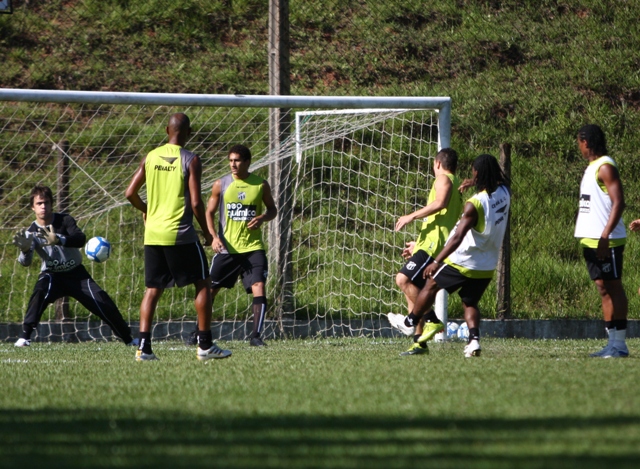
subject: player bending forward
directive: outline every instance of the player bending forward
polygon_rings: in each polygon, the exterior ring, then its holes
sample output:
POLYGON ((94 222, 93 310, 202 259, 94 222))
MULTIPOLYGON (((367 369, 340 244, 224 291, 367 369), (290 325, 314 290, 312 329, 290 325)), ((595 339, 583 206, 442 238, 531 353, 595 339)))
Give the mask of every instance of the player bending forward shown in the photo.
POLYGON ((484 153, 474 160, 472 181, 478 191, 464 205, 462 216, 452 231, 444 247, 431 264, 426 267, 423 274, 428 280, 417 296, 413 311, 402 322, 393 326, 407 335, 413 335, 415 326, 433 305, 437 292, 441 289, 446 289, 450 294, 458 290, 462 301, 465 319, 469 329, 469 340, 464 350, 465 357, 480 356, 479 330, 480 314, 478 303, 494 274, 508 219, 510 204, 510 192, 507 179, 494 156, 484 153))
POLYGON ((265 223, 276 218, 277 211, 268 182, 260 177, 249 172, 251 161, 251 151, 243 145, 235 145, 230 150, 228 156, 231 173, 214 182, 206 211, 207 223, 210 231, 213 235, 211 246, 215 253, 210 270, 213 299, 221 288, 232 288, 240 275, 246 293, 252 293, 253 330, 250 340, 250 346, 265 346, 261 338, 267 306, 265 284, 268 272, 268 265, 260 228, 265 223), (217 211, 219 215, 218 227, 216 231, 215 216, 217 211))
POLYGON ((131 335, 130 329, 116 305, 106 292, 96 283, 82 264, 82 254, 80 250, 86 242, 86 236, 77 225, 74 219, 68 214, 53 212, 53 193, 49 187, 37 184, 32 190, 30 196, 30 205, 35 214, 36 219, 27 230, 21 230, 13 237, 13 243, 20 248, 19 263, 24 266, 31 265, 34 252, 42 259, 41 271, 29 302, 23 324, 23 331, 14 346, 19 347, 30 346, 31 334, 40 321, 46 307, 62 297, 72 297, 110 326, 115 334, 128 345, 138 345, 131 335))
MULTIPOLYGON (((395 226, 397 232, 409 223, 420 218, 425 218, 417 242, 408 243, 402 254, 408 260, 396 276, 396 282, 405 295, 409 313, 413 310, 414 304, 419 291, 425 285, 424 270, 440 252, 459 217, 462 209, 462 200, 459 190, 461 180, 455 175, 458 159, 457 153, 452 148, 444 148, 436 154, 433 168, 435 180, 429 193, 427 206, 399 218, 395 226)), ((417 325, 411 347, 400 355, 412 355, 428 353, 427 341, 443 330, 445 326, 431 309, 417 325)), ((387 316, 392 325, 404 321, 404 315, 389 312, 387 316)))

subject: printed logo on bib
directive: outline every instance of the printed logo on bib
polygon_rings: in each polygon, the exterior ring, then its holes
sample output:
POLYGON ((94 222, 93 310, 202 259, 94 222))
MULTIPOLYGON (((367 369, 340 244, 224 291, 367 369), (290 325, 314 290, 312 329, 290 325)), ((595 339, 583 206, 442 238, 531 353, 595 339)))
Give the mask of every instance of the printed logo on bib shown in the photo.
POLYGON ((54 272, 62 272, 70 270, 76 267, 76 262, 73 260, 66 261, 54 260, 46 260, 46 266, 47 270, 54 272))
POLYGON ((241 199, 241 201, 246 199, 246 193, 244 192, 239 192, 237 196, 240 201, 241 199))
POLYGON ((256 209, 256 205, 244 205, 241 203, 228 203, 226 206, 228 218, 233 221, 251 221, 257 214, 256 209))
POLYGON ((588 194, 581 194, 580 198, 579 207, 579 212, 582 213, 590 213, 590 195, 588 194))

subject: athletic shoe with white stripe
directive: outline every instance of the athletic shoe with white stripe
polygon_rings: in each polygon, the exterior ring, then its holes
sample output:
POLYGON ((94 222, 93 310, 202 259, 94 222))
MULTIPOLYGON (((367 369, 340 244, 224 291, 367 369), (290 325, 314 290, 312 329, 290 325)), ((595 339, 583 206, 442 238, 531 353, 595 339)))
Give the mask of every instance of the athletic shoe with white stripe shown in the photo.
POLYGON ((220 349, 217 345, 213 344, 208 350, 204 350, 197 346, 197 359, 203 361, 203 360, 216 359, 226 358, 232 355, 232 351, 220 349))
POLYGON ((143 350, 137 350, 136 353, 135 360, 138 361, 149 361, 158 360, 158 358, 153 353, 147 354, 143 352, 141 351, 143 350))
POLYGON ((478 340, 473 340, 467 344, 464 349, 464 354, 466 358, 475 357, 479 357, 481 354, 481 348, 478 340))
POLYGON ((405 316, 401 314, 392 313, 388 313, 387 317, 391 326, 402 333, 407 336, 413 336, 415 333, 415 327, 407 327, 404 322, 405 316))

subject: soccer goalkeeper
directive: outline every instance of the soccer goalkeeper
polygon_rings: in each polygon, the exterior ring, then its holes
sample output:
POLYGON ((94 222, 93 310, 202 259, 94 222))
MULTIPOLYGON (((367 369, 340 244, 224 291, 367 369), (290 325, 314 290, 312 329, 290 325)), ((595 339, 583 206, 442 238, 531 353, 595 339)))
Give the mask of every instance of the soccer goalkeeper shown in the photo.
POLYGON ((82 264, 82 255, 79 248, 83 247, 86 241, 86 237, 69 214, 53 212, 53 193, 49 187, 37 184, 32 190, 30 196, 30 205, 35 214, 36 219, 27 230, 21 230, 13 237, 13 243, 20 248, 19 263, 24 266, 31 265, 34 252, 42 259, 41 271, 29 302, 23 324, 23 331, 14 346, 21 347, 30 346, 31 334, 38 324, 47 306, 62 297, 72 297, 110 326, 116 335, 128 345, 136 345, 129 328, 116 305, 107 293, 96 283, 82 264))

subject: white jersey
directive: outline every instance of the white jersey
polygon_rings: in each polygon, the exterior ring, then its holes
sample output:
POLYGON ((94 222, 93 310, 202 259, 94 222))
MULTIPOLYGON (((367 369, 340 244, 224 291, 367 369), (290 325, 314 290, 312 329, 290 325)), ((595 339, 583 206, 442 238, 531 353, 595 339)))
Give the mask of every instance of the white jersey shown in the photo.
MULTIPOLYGON (((460 271, 463 275, 474 278, 491 278, 496 268, 500 251, 507 225, 510 206, 510 192, 506 186, 501 185, 490 195, 485 191, 476 194, 467 201, 475 206, 478 213, 478 221, 475 227, 468 231, 459 247, 444 261, 460 271)), ((450 237, 457 230, 458 224, 452 231, 450 237)))
MULTIPOLYGON (((579 211, 574 234, 575 238, 600 239, 602 233, 609 219, 612 208, 612 202, 608 193, 598 180, 598 173, 601 166, 605 164, 610 164, 617 167, 613 159, 608 156, 602 156, 588 164, 583 176, 580 187, 580 192, 579 211)), ((610 235, 608 239, 626 239, 626 230, 622 217, 610 235)))

